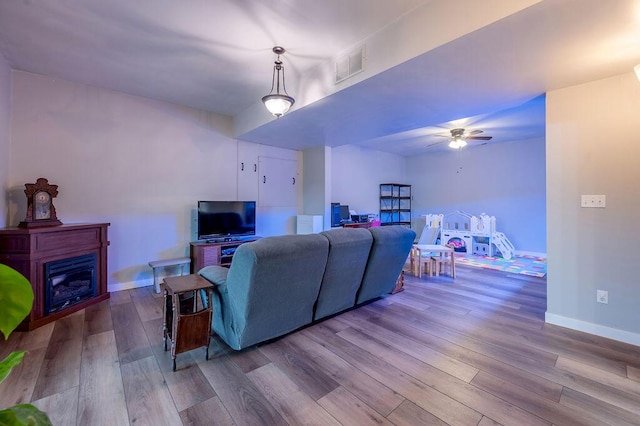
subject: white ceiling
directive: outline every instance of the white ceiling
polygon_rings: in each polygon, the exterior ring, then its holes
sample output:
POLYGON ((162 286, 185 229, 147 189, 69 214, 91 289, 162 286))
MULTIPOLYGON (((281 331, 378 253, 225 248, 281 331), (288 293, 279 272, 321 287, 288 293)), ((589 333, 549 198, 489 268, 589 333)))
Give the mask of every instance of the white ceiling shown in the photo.
POLYGON ((193 0, 186 2, 147 0, 44 0, 0 1, 0 50, 13 68, 189 106, 235 118, 239 139, 297 149, 321 145, 337 146, 349 143, 405 155, 428 153, 429 145, 442 140, 433 136, 454 127, 477 128, 494 137, 490 144, 544 136, 544 99, 539 97, 547 91, 628 72, 640 61, 640 0, 393 0, 193 0), (328 87, 318 101, 305 95, 313 86, 327 86, 326 81, 311 79, 340 53, 364 43, 369 58, 411 49, 423 40, 431 40, 456 29, 461 33, 433 44, 407 60, 387 64, 379 71, 365 70, 366 79, 339 87, 328 87), (287 48, 284 58, 288 92, 297 99, 296 107, 282 119, 247 118, 270 88, 274 44, 287 48), (417 29, 405 23, 422 14, 437 23, 417 29), (376 36, 390 39, 404 29, 403 44, 391 46, 374 41, 376 36), (510 8, 515 2, 523 6, 477 25, 478 18, 510 8), (473 8, 485 7, 486 13, 471 12, 473 8), (457 6, 456 14, 444 13, 457 6))

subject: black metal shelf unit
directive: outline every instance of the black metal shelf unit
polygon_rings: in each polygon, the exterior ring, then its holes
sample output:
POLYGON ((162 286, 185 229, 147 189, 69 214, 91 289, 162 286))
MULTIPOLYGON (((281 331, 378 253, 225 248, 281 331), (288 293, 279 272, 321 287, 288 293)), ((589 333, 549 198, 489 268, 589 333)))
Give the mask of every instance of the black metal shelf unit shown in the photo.
POLYGON ((411 185, 391 183, 380 184, 380 218, 382 226, 389 225, 403 225, 411 228, 411 185))

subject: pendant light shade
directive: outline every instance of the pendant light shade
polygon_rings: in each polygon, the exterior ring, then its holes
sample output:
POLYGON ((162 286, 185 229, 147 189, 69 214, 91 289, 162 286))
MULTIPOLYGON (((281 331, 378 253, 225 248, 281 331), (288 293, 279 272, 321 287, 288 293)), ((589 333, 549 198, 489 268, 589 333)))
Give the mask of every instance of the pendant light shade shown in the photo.
POLYGON ((262 100, 269 112, 278 118, 287 112, 294 103, 294 99, 288 95, 276 94, 269 94, 271 95, 263 96, 262 100))
POLYGON ((285 53, 285 49, 279 46, 275 46, 272 50, 277 56, 273 69, 272 86, 270 93, 262 98, 262 100, 269 112, 278 118, 285 114, 295 102, 294 98, 287 94, 285 84, 284 67, 282 62, 280 59, 280 55, 285 53), (283 93, 280 93, 280 89, 281 85, 283 93))

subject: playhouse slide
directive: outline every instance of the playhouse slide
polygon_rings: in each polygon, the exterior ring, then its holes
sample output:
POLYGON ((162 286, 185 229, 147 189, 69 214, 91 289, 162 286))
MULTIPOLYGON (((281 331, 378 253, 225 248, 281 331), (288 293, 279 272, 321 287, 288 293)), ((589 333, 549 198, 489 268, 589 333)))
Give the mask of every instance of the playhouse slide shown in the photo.
POLYGON ((512 258, 515 252, 515 248, 505 235, 504 233, 500 232, 494 232, 492 236, 492 242, 498 249, 501 253, 504 259, 508 260, 512 258))

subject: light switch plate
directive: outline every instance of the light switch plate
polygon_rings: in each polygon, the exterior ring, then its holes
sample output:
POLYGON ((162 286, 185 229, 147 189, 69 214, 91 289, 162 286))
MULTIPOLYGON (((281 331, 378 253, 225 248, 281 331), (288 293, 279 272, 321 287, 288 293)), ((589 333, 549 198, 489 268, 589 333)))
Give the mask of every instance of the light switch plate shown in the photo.
POLYGON ((606 207, 606 195, 581 195, 581 207, 588 208, 602 208, 606 207))

